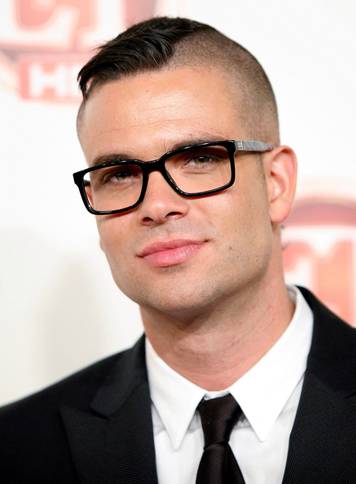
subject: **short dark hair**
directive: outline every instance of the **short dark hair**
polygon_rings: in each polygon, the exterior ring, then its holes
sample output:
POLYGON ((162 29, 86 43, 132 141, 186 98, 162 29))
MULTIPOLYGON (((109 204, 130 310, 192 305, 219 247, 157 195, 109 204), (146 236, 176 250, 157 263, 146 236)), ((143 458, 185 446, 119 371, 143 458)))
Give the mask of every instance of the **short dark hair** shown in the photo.
POLYGON ((248 50, 209 25, 185 18, 155 17, 134 25, 100 47, 95 55, 83 66, 78 75, 78 81, 83 97, 82 107, 95 89, 104 83, 142 72, 184 65, 207 65, 221 67, 232 80, 232 85, 237 86, 245 105, 238 107, 245 112, 241 115, 246 125, 251 125, 250 131, 256 136, 261 136, 270 142, 278 142, 278 115, 276 101, 271 84, 262 66, 248 50))

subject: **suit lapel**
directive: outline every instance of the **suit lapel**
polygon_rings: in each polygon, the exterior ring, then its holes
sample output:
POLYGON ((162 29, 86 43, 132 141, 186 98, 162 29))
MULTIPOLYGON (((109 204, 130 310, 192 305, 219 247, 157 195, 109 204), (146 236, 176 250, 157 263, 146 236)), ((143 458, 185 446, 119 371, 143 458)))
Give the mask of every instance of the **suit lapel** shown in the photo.
POLYGON ((141 338, 134 348, 121 356, 116 365, 96 394, 89 410, 84 410, 66 406, 62 407, 61 413, 66 430, 73 458, 80 480, 84 484, 157 484, 150 398, 146 372, 144 350, 144 338, 141 338))
POLYGON ((351 476, 356 476, 356 449, 355 440, 356 418, 356 358, 355 331, 342 322, 326 308, 319 303, 309 292, 301 288, 303 294, 314 313, 314 327, 312 344, 307 364, 302 393, 290 439, 288 455, 283 484, 314 484, 319 481, 325 484, 338 482, 343 483, 351 482, 351 476))
MULTIPOLYGON (((355 331, 343 323, 323 306, 307 291, 301 288, 303 294, 314 313, 314 332, 300 402, 291 435, 283 484, 347 483, 352 482, 356 474, 356 441, 355 437, 356 421, 356 345, 355 331)), ((117 364, 99 389, 90 407, 86 409, 64 406, 61 411, 73 458, 80 480, 84 484, 157 484, 150 398, 145 363, 144 338, 140 339, 134 348, 119 356, 117 364)))

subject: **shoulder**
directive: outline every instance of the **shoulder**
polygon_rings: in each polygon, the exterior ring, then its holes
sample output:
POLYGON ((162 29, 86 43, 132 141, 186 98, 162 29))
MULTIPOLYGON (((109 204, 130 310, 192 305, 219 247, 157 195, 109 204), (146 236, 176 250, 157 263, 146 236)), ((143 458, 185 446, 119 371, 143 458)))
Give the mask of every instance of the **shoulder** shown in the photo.
MULTIPOLYGON (((128 363, 135 359, 135 351, 134 347, 101 360, 28 397, 7 405, 0 409, 0 474, 8 482, 24 483, 29 482, 64 482, 68 483, 77 482, 68 443, 68 439, 62 420, 61 409, 66 406, 88 412, 92 401, 100 388, 105 387, 108 379, 113 373, 121 380, 127 378, 131 370, 128 363)), ((140 344, 135 348, 144 346, 140 344)))
POLYGON ((86 367, 47 387, 31 395, 0 408, 0 428, 2 432, 5 426, 11 425, 12 429, 14 430, 13 424, 17 427, 22 424, 23 419, 25 419, 27 428, 32 420, 49 418, 57 413, 59 405, 74 405, 80 408, 87 408, 95 394, 97 390, 113 367, 119 364, 132 349, 129 349, 105 358, 86 367))
POLYGON ((299 289, 302 293, 306 301, 312 310, 314 318, 314 332, 319 337, 323 337, 324 334, 329 339, 332 335, 335 339, 334 343, 341 343, 346 346, 345 348, 349 349, 354 348, 356 341, 356 328, 353 327, 338 316, 327 307, 309 290, 303 287, 299 287, 299 289))
POLYGON ((325 386, 331 388, 340 395, 351 395, 355 394, 356 386, 356 329, 341 319, 323 304, 309 291, 303 288, 299 288, 312 310, 314 318, 314 323, 311 347, 307 364, 307 374, 313 374, 319 382, 323 382, 325 386))

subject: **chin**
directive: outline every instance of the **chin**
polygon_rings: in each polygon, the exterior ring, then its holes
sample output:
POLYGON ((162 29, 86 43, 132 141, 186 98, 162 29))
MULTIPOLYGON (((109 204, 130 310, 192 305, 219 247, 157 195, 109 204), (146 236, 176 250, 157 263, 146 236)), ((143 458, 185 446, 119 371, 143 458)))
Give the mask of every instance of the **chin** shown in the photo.
POLYGON ((185 321, 197 318, 200 318, 215 306, 214 300, 216 299, 210 291, 200 288, 199 292, 195 290, 196 285, 188 284, 185 288, 178 291, 156 290, 145 294, 141 293, 140 297, 136 298, 136 301, 142 309, 148 313, 159 313, 169 318, 185 321))

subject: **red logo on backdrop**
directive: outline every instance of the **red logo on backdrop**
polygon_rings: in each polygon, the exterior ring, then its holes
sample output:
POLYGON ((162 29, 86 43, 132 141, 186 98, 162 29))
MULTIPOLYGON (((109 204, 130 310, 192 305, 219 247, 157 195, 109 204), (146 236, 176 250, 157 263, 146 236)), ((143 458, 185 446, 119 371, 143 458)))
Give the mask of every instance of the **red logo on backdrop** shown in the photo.
POLYGON ((131 0, 104 2, 97 0, 2 0, 0 19, 0 86, 17 91, 24 99, 55 101, 77 101, 79 97, 76 76, 80 68, 92 53, 94 48, 117 34, 131 24, 154 15, 156 0, 131 0))
POLYGON ((348 201, 338 201, 334 202, 310 199, 299 201, 289 219, 283 237, 285 245, 284 260, 288 281, 296 282, 311 288, 321 300, 340 316, 355 327, 356 325, 356 202, 348 201))

